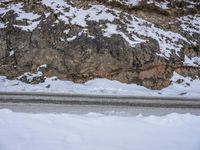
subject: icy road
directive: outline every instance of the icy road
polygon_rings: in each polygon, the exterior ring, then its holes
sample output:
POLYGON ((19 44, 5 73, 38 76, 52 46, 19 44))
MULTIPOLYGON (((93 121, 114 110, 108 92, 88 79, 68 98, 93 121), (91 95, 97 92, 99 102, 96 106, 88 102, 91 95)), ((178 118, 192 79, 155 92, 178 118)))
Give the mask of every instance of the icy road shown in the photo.
POLYGON ((14 111, 26 112, 35 113, 46 112, 59 113, 77 113, 79 114, 92 112, 103 113, 115 113, 135 115, 139 114, 148 115, 165 115, 171 113, 190 113, 196 115, 200 115, 200 99, 177 98, 145 97, 120 96, 85 95, 58 94, 42 93, 0 93, 0 108, 10 109, 14 111))

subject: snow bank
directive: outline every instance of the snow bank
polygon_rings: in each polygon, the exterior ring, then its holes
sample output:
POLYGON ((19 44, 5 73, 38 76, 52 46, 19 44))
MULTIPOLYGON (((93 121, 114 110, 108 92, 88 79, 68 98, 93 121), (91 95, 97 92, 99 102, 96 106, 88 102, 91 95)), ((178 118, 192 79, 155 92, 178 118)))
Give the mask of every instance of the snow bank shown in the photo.
MULTIPOLYGON (((43 83, 37 84, 35 85, 27 84, 17 80, 9 80, 4 76, 0 76, 0 91, 5 92, 47 92, 75 94, 84 94, 107 95, 121 95, 144 96, 151 96, 178 97, 176 96, 185 97, 200 97, 200 80, 198 79, 193 80, 189 77, 183 77, 176 73, 175 72, 171 80, 172 84, 166 88, 165 88, 161 90, 152 90, 145 88, 145 87, 134 84, 129 84, 121 83, 117 81, 114 81, 106 79, 97 79, 91 80, 83 84, 77 84, 70 81, 65 81, 59 80, 55 77, 50 78, 46 78, 45 82, 43 83), (181 79, 181 83, 177 83, 178 79, 180 81, 181 79)), ((31 75, 29 72, 27 77, 31 79, 35 76, 39 74, 35 74, 31 75)))
POLYGON ((83 115, 61 114, 36 114, 16 113, 6 109, 0 110, 0 150, 26 150, 24 149, 32 150, 86 150, 134 150, 132 149, 141 150, 200 150, 200 137, 199 139, 200 131, 200 117, 187 114, 182 115, 180 114, 170 114, 166 116, 160 117, 153 116, 145 117, 141 115, 137 116, 113 116, 91 113, 83 115))

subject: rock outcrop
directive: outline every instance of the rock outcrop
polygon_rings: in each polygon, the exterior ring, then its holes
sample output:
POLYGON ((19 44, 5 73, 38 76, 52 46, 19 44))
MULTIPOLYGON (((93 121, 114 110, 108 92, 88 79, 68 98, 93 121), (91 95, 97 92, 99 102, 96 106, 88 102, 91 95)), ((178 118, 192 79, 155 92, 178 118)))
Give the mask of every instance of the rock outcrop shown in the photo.
MULTIPOLYGON (((40 65, 47 64, 46 68, 42 70, 44 76, 56 76, 61 79, 66 80, 71 80, 77 82, 83 82, 95 78, 106 78, 127 83, 136 83, 152 89, 162 89, 170 84, 170 79, 174 71, 182 75, 196 78, 200 78, 200 16, 199 11, 200 3, 195 1, 184 1, 181 3, 172 3, 172 1, 164 0, 150 1, 136 0, 134 4, 128 3, 130 1, 116 0, 98 0, 94 1, 88 0, 31 0, 27 1, 19 0, 11 1, 7 0, 3 0, 0 4, 0 74, 5 75, 9 78, 16 78, 27 72, 37 72, 40 65)), ((39 82, 43 82, 45 79, 40 77, 39 82)), ((20 79, 25 82, 25 76, 20 79)))

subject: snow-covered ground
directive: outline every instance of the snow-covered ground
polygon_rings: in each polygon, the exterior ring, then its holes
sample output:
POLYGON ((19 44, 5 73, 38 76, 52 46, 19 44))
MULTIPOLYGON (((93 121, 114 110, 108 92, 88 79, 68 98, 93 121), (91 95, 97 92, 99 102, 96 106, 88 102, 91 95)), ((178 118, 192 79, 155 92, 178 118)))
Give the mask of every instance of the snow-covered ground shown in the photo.
POLYGON ((105 115, 92 113, 79 115, 69 114, 39 114, 17 113, 3 108, 0 112, 0 149, 3 150, 134 150, 196 150, 200 150, 200 127, 199 129, 200 121, 200 116, 194 116, 190 114, 175 114, 175 113, 160 117, 152 116, 145 117, 141 115, 135 116, 125 116, 105 115))
MULTIPOLYGON (((4 76, 0 76, 0 91, 3 92, 44 92, 74 94, 86 94, 109 95, 121 95, 144 96, 152 96, 179 97, 177 96, 184 97, 200 97, 200 80, 198 79, 193 80, 189 77, 184 77, 176 73, 175 72, 173 76, 171 79, 172 84, 169 86, 161 90, 152 90, 145 88, 145 87, 134 84, 127 84, 112 80, 104 79, 97 79, 91 80, 83 84, 80 84, 74 83, 70 81, 63 81, 56 78, 57 77, 46 78, 45 82, 43 83, 33 85, 24 83, 18 80, 9 80, 4 76), (181 83, 177 83, 178 80, 181 83)), ((38 74, 31 74, 26 78, 31 81, 33 76, 37 76, 41 74, 41 72, 38 72, 38 74)), ((28 75, 27 72, 26 75, 28 75)))

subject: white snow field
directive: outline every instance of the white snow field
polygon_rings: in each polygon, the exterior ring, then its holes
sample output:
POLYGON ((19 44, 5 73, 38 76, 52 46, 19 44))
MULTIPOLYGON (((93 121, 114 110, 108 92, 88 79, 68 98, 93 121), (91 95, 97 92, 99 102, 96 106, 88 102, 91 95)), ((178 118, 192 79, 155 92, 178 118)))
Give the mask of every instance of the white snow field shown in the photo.
MULTIPOLYGON (((141 96, 148 96, 171 97, 179 97, 200 98, 200 79, 194 79, 194 80, 189 77, 184 77, 176 73, 175 72, 171 80, 171 85, 161 90, 153 90, 145 88, 145 87, 134 84, 128 84, 122 83, 118 81, 105 79, 97 79, 91 80, 83 84, 80 84, 69 81, 65 81, 57 79, 57 77, 46 78, 45 83, 33 84, 27 84, 18 80, 9 80, 4 76, 0 76, 0 92, 49 92, 54 93, 77 94, 82 94, 105 95, 118 95, 141 96), (179 81, 180 83, 176 83, 179 81)), ((31 81, 33 77, 42 75, 42 72, 35 73, 37 74, 25 73, 27 79, 31 81)))
POLYGON ((0 149, 3 150, 200 150, 200 127, 199 129, 200 122, 200 116, 194 116, 190 114, 175 114, 175 113, 160 117, 152 116, 145 117, 141 115, 135 116, 125 116, 105 115, 92 113, 80 115, 68 114, 39 114, 17 113, 3 108, 0 112, 0 149))

